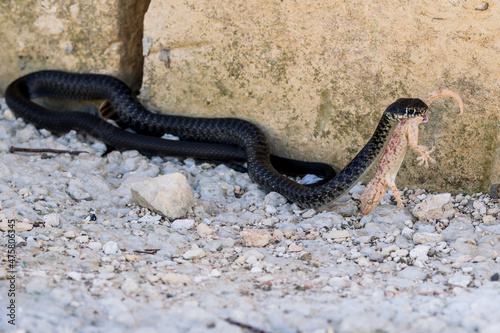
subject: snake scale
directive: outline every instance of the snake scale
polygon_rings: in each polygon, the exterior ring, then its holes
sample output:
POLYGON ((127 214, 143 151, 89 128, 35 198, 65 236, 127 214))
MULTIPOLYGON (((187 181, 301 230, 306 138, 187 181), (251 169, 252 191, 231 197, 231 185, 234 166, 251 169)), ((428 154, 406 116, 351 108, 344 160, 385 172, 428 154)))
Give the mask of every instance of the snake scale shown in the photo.
POLYGON ((309 187, 298 183, 279 173, 271 162, 270 149, 263 131, 255 125, 245 120, 234 118, 204 118, 155 114, 143 107, 126 84, 111 76, 98 74, 80 74, 57 71, 39 71, 24 76, 9 84, 5 94, 6 102, 15 115, 37 126, 58 133, 62 133, 75 130, 88 134, 114 147, 132 149, 157 154, 184 156, 206 159, 225 159, 236 156, 240 159, 246 159, 250 178, 265 190, 278 192, 290 200, 305 208, 321 206, 338 198, 352 187, 376 159, 381 152, 390 133, 399 120, 421 115, 427 113, 427 105, 419 99, 407 98, 399 99, 387 107, 382 116, 373 135, 357 155, 334 177, 320 185, 309 187), (48 97, 79 100, 109 100, 122 122, 140 134, 133 134, 112 125, 95 116, 80 112, 57 112, 49 110, 31 101, 35 97, 48 97), (180 137, 182 141, 171 141, 143 134, 159 135, 169 133, 180 137))

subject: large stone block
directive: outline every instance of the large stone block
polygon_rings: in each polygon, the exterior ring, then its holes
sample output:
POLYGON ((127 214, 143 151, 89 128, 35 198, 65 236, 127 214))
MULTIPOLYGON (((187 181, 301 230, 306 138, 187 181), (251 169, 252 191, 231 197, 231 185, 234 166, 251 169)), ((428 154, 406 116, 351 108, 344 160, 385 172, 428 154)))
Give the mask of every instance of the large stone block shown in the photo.
POLYGON ((72 71, 109 73, 118 76, 137 89, 141 86, 143 60, 141 44, 143 19, 149 0, 115 0, 111 1, 99 0, 68 0, 54 1, 32 0, 0 0, 0 83, 0 94, 10 82, 19 76, 40 69, 63 69, 72 71))
POLYGON ((438 164, 425 171, 415 163, 416 154, 410 153, 398 177, 399 186, 422 186, 432 190, 471 191, 486 190, 491 177, 494 148, 498 146, 497 131, 500 68, 498 58, 500 42, 500 6, 492 4, 484 11, 474 9, 483 2, 473 1, 431 1, 409 2, 377 0, 373 1, 278 1, 208 0, 168 1, 152 0, 145 18, 144 45, 145 62, 143 94, 155 108, 172 113, 205 116, 232 116, 244 118, 259 124, 267 133, 273 152, 295 158, 328 162, 340 166, 346 165, 370 137, 385 107, 399 97, 422 97, 434 90, 448 88, 460 94, 466 103, 465 115, 458 118, 458 107, 453 100, 438 101, 431 107, 430 122, 422 126, 421 143, 438 146, 435 155, 438 164))

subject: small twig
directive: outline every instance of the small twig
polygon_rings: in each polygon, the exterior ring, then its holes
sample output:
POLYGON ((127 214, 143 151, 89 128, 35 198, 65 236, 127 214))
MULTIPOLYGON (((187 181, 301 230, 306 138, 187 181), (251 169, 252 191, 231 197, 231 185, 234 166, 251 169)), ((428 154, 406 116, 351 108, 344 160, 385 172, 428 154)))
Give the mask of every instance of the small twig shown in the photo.
POLYGON ((237 326, 241 328, 246 329, 252 332, 253 333, 265 333, 267 332, 261 329, 257 328, 256 328, 250 325, 238 322, 228 318, 223 319, 230 324, 237 326))
POLYGON ((15 147, 11 146, 10 149, 10 153, 22 152, 29 153, 51 153, 62 154, 67 153, 71 155, 78 155, 82 153, 90 153, 86 151, 78 151, 62 150, 58 149, 40 148, 31 148, 15 147))
POLYGON ((155 254, 161 249, 147 249, 143 250, 134 250, 134 253, 143 254, 155 254))

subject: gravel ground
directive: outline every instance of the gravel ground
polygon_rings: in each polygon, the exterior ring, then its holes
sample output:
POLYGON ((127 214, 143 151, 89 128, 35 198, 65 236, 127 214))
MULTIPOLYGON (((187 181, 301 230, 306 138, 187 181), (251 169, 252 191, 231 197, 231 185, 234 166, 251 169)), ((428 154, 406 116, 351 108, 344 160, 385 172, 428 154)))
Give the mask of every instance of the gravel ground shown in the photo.
POLYGON ((500 209, 498 201, 480 193, 456 195, 429 193, 424 189, 402 191, 407 207, 400 211, 389 193, 370 215, 362 216, 358 210, 359 196, 365 186, 358 185, 336 203, 323 210, 304 210, 275 193, 265 194, 244 175, 223 166, 183 159, 143 156, 134 151, 104 153, 103 143, 72 133, 59 137, 15 119, 0 99, 0 203, 2 266, 0 270, 0 332, 316 332, 500 332, 500 209), (195 196, 194 208, 181 219, 169 220, 134 203, 130 191, 131 181, 174 172, 184 174, 195 196), (10 277, 8 262, 9 221, 15 220, 15 227, 15 298, 9 296, 10 277), (9 153, 10 146, 84 150, 91 154, 35 154, 9 153), (8 323, 9 305, 15 300, 15 326, 8 323))

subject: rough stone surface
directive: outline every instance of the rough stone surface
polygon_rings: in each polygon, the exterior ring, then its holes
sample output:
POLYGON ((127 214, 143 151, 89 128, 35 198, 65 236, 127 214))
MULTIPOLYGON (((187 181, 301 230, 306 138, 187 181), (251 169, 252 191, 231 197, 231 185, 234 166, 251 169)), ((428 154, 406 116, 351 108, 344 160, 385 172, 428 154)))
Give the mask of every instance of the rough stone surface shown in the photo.
POLYGON ((212 116, 235 116, 256 122, 265 130, 274 151, 296 158, 322 161, 341 166, 346 165, 372 134, 383 110, 398 97, 422 97, 434 90, 448 88, 460 94, 465 102, 466 114, 457 118, 458 106, 453 100, 441 100, 431 107, 430 121, 423 126, 420 142, 434 142, 437 147, 435 155, 437 164, 426 170, 417 166, 416 154, 411 152, 402 167, 398 181, 402 186, 420 186, 437 191, 485 191, 493 174, 498 178, 498 163, 492 163, 495 147, 500 151, 497 125, 498 113, 494 101, 500 98, 497 81, 500 71, 496 58, 499 51, 499 27, 500 6, 490 4, 485 12, 473 9, 480 1, 431 1, 402 3, 395 0, 388 1, 354 2, 332 1, 323 2, 263 1, 252 3, 240 0, 229 3, 204 0, 194 3, 153 0, 146 15, 144 38, 145 61, 143 94, 155 108, 181 114, 212 116))
POLYGON ((194 204, 194 198, 186 178, 181 174, 175 173, 156 177, 148 180, 136 182, 131 184, 131 192, 134 199, 138 204, 144 207, 149 208, 170 219, 175 219, 184 216, 194 204))
POLYGON ((253 247, 262 247, 267 245, 268 244, 272 237, 267 230, 257 229, 250 229, 248 230, 244 230, 242 233, 246 246, 253 247))
POLYGON ((325 235, 325 238, 330 239, 336 239, 334 240, 345 239, 351 237, 349 231, 345 230, 332 230, 325 235))
POLYGON ((454 211, 451 200, 451 194, 447 193, 442 194, 434 195, 427 196, 424 201, 416 205, 412 212, 414 216, 420 219, 444 219, 452 217, 455 213, 455 209, 454 211))
POLYGON ((172 273, 168 273, 163 275, 162 275, 161 279, 166 283, 173 284, 188 284, 191 282, 191 278, 188 276, 184 274, 172 273))
POLYGON ((126 1, 101 1, 71 0, 51 1, 29 0, 27 1, 2 1, 0 13, 0 64, 0 94, 4 91, 7 85, 18 76, 40 69, 63 69, 72 71, 109 73, 116 75, 138 90, 141 80, 143 60, 141 56, 143 16, 150 0, 126 1))
POLYGON ((418 233, 414 233, 412 237, 414 242, 417 244, 422 244, 431 242, 432 243, 436 243, 444 240, 445 236, 441 234, 424 232, 416 232, 418 233))

